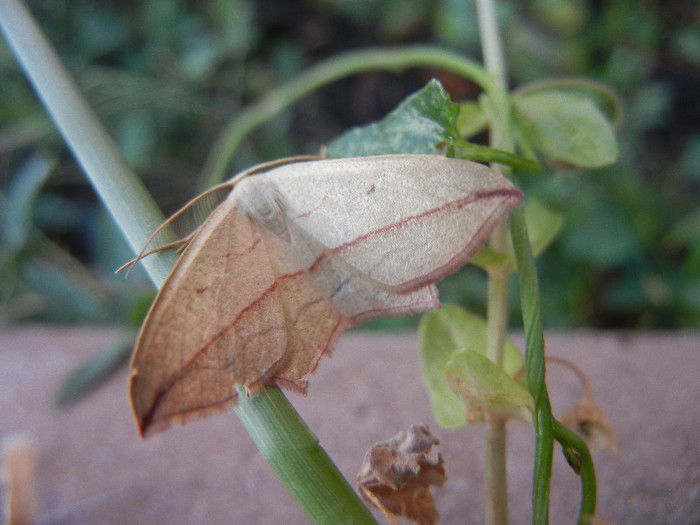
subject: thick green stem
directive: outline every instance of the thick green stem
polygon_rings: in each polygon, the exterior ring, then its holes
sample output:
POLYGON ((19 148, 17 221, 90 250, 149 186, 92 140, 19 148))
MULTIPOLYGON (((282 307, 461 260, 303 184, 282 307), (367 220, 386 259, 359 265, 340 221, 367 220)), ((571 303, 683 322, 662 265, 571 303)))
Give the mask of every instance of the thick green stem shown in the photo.
POLYGON ((267 388, 253 398, 246 398, 245 389, 239 388, 240 401, 235 410, 244 425, 256 443, 260 451, 287 488, 295 497, 313 523, 333 524, 340 523, 356 524, 375 523, 373 518, 364 505, 357 505, 354 492, 339 472, 313 434, 294 410, 280 410, 279 407, 287 404, 283 394, 278 388, 267 388))
MULTIPOLYGON (((0 25, 19 62, 65 140, 85 172, 90 178, 97 192, 133 249, 138 252, 151 234, 163 222, 163 216, 157 206, 126 162, 112 139, 96 118, 68 72, 38 26, 21 3, 15 0, 1 0, 0 5, 0 25)), ((157 286, 165 280, 175 259, 174 253, 158 255, 143 262, 157 286)))
MULTIPOLYGON (((162 221, 162 215, 145 189, 125 161, 112 140, 85 101, 71 77, 29 13, 18 0, 0 0, 0 25, 25 72, 91 182, 136 253, 140 250, 152 232, 162 221)), ((236 410, 256 444, 267 458, 274 447, 274 468, 314 523, 325 524, 352 523, 375 523, 373 518, 283 395, 277 389, 269 389, 253 400, 242 400, 236 410), (271 443, 271 436, 277 436, 282 443, 271 443)), ((160 288, 177 258, 173 253, 167 252, 143 261, 153 282, 160 288)))

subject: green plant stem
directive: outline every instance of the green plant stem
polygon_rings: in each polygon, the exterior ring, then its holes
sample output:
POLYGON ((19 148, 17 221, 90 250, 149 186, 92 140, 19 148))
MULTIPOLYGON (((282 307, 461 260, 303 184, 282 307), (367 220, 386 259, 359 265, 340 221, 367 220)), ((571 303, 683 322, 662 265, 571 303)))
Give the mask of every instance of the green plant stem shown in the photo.
POLYGON ((549 494, 551 479, 554 442, 555 437, 565 448, 573 450, 581 460, 581 468, 580 473, 582 486, 581 509, 579 521, 582 525, 591 516, 595 514, 597 490, 594 465, 588 448, 582 440, 553 417, 545 381, 545 357, 544 336, 540 314, 540 300, 538 280, 535 263, 528 236, 523 206, 518 206, 510 215, 511 236, 520 279, 521 306, 526 342, 525 363, 528 389, 534 399, 533 424, 535 428, 535 462, 532 499, 533 507, 533 524, 548 524, 549 508, 549 494))
POLYGON ((507 75, 506 64, 502 50, 500 34, 498 30, 498 21, 493 0, 476 0, 476 8, 479 24, 480 38, 482 46, 482 53, 487 71, 503 86, 507 86, 507 75))
MULTIPOLYGON (((0 25, 19 61, 60 131, 98 193, 137 254, 153 230, 162 222, 162 215, 86 102, 53 49, 25 7, 16 0, 0 0, 0 25)), ((287 486, 304 509, 313 509, 312 522, 328 524, 347 523, 349 515, 353 523, 376 523, 371 515, 285 398, 281 393, 271 395, 269 388, 266 395, 240 403, 236 411, 257 445, 266 455, 270 447, 269 437, 285 432, 284 444, 294 450, 288 454, 282 451, 275 454, 275 470, 285 472, 287 486)), ((153 282, 160 288, 177 258, 171 252, 143 260, 153 282)))
POLYGON ((470 79, 482 87, 487 93, 499 87, 478 63, 468 60, 461 55, 432 46, 408 46, 396 49, 379 48, 350 52, 325 60, 303 72, 292 80, 269 92, 258 101, 243 110, 228 124, 213 147, 203 170, 202 189, 208 188, 222 181, 231 160, 242 139, 255 128, 298 100, 325 85, 356 73, 374 70, 385 70, 398 71, 411 67, 425 66, 450 71, 470 79))
POLYGON ((506 418, 489 414, 486 419, 486 423, 484 431, 485 491, 486 496, 485 505, 486 514, 485 519, 487 524, 507 524, 509 518, 507 494, 507 470, 506 461, 507 439, 506 418))
POLYGON ((511 234, 520 280, 521 305, 526 341, 525 362, 528 389, 535 401, 533 416, 533 422, 535 429, 535 466, 533 476, 533 524, 548 524, 549 506, 549 494, 553 454, 553 436, 551 408, 545 383, 545 369, 544 338, 540 314, 540 302, 538 280, 525 222, 524 210, 520 205, 510 215, 511 234))
POLYGON ((534 173, 541 172, 543 168, 541 164, 534 158, 527 158, 497 149, 468 143, 465 141, 456 141, 455 148, 455 157, 462 158, 478 162, 484 162, 495 163, 508 166, 519 171, 524 171, 534 173))
POLYGON ((597 486, 594 464, 589 449, 581 437, 571 430, 563 425, 558 420, 553 420, 552 428, 555 438, 564 448, 568 448, 575 451, 581 461, 581 465, 580 472, 582 488, 579 521, 579 525, 589 525, 591 517, 595 516, 597 495, 597 486))
MULTIPOLYGON (((508 521, 508 505, 506 455, 507 436, 506 429, 506 419, 498 416, 490 415, 486 421, 484 436, 486 506, 486 523, 490 525, 506 525, 508 521)), ((486 356, 502 368, 508 309, 508 273, 506 267, 500 267, 488 273, 487 329, 487 345, 486 356)), ((490 237, 490 246, 499 251, 505 251, 506 241, 506 230, 501 224, 490 237)))
POLYGON ((318 440, 295 411, 282 411, 278 409, 285 395, 277 388, 267 388, 253 398, 247 398, 243 388, 238 388, 240 402, 235 409, 244 425, 256 442, 260 451, 291 493, 298 494, 297 499, 313 523, 370 523, 374 521, 366 507, 352 504, 354 493, 342 477, 337 475, 337 470, 324 451, 318 444, 318 440), (351 493, 339 502, 340 513, 325 503, 338 498, 338 494, 350 489, 351 493), (323 456, 323 461, 308 462, 308 455, 323 456), (268 421, 275 422, 272 426, 273 432, 260 432, 269 427, 268 421))
MULTIPOLYGON (((20 64, 81 166, 91 179, 96 190, 133 249, 138 252, 151 234, 164 219, 157 206, 119 152, 114 142, 97 119, 51 46, 24 6, 16 0, 1 0, 0 5, 0 22, 2 29, 20 64)), ((164 254, 144 263, 156 282, 162 282, 168 274, 175 259, 173 254, 164 254)))
MULTIPOLYGON (((484 59, 486 69, 502 88, 490 92, 490 106, 494 113, 494 118, 490 121, 489 138, 490 146, 510 153, 514 151, 514 141, 508 101, 504 88, 506 84, 506 68, 501 46, 494 6, 492 0, 477 0, 476 5, 484 59)), ((509 520, 508 512, 507 445, 506 419, 491 416, 487 418, 484 436, 485 446, 486 522, 489 525, 507 525, 509 520)), ((508 273, 505 267, 489 272, 488 280, 487 343, 487 356, 500 367, 502 367, 508 309, 508 273)), ((505 224, 501 224, 490 236, 490 248, 505 253, 507 246, 507 230, 505 224)), ((511 170, 504 166, 493 165, 507 176, 511 170)))

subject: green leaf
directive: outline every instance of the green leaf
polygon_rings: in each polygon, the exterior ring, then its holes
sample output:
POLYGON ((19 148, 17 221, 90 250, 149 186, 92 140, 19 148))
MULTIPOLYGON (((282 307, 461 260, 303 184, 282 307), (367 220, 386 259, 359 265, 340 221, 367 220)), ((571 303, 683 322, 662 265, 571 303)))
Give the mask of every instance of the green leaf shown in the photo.
POLYGON ((67 405, 80 399, 103 384, 127 363, 133 347, 133 337, 128 337, 116 344, 100 352, 86 361, 74 371, 70 373, 61 386, 56 397, 56 402, 59 407, 67 405))
POLYGON ((457 120, 457 126, 460 136, 464 138, 469 138, 486 130, 488 121, 479 103, 478 102, 463 102, 459 104, 460 110, 459 116, 457 120))
MULTIPOLYGON (((445 368, 455 349, 469 349, 485 355, 487 337, 485 320, 455 305, 443 305, 441 309, 426 313, 422 318, 419 325, 420 354, 423 376, 436 420, 442 427, 451 428, 463 426, 467 423, 464 413, 464 404, 457 394, 452 391, 446 381, 445 368)), ((504 352, 504 372, 512 378, 523 368, 523 359, 517 348, 511 343, 506 341, 504 352)), ((518 377, 524 381, 523 373, 518 377)))
POLYGON ((679 243, 680 244, 695 242, 700 241, 700 207, 699 207, 689 213, 675 224, 671 228, 666 237, 666 242, 673 244, 679 243))
POLYGON ((534 400, 527 390, 510 377, 500 368, 486 357, 480 353, 469 350, 456 350, 451 356, 446 365, 445 373, 447 383, 454 392, 458 394, 464 403, 465 418, 468 423, 473 423, 485 420, 485 413, 520 419, 531 424, 531 413, 534 408, 534 400))
POLYGON ((57 159, 49 155, 39 153, 34 155, 17 170, 17 172, 8 185, 8 189, 0 214, 0 267, 22 250, 29 236, 34 210, 34 202, 43 185, 57 164, 57 159))
POLYGON ((457 129, 457 118, 460 112, 459 106, 453 103, 439 81, 431 80, 424 88, 407 98, 393 111, 380 121, 369 125, 352 129, 328 145, 327 152, 328 156, 337 158, 401 153, 428 154, 444 153, 445 147, 450 147, 459 136, 457 129))
POLYGON ((599 108, 593 101, 579 94, 562 90, 548 89, 529 92, 516 96, 513 100, 516 120, 534 148, 549 158, 576 166, 591 168, 601 167, 616 162, 618 151, 612 125, 599 108))
MULTIPOLYGON (((528 159, 508 152, 466 142, 462 137, 458 128, 458 119, 462 119, 461 125, 465 125, 460 106, 452 102, 440 83, 436 80, 432 80, 421 90, 410 96, 381 121, 352 129, 327 146, 327 156, 337 158, 391 154, 444 154, 478 162, 498 162, 524 171, 535 172, 542 170, 537 159, 528 159)), ((486 120, 478 105, 472 104, 467 111, 474 114, 475 126, 482 127, 486 120)))
MULTIPOLYGON (((687 254, 682 265, 684 274, 687 278, 691 278, 700 276, 700 207, 688 214, 678 222, 672 226, 670 230, 664 237, 663 244, 668 249, 671 247, 684 250, 687 254)), ((691 288, 688 286, 683 286, 686 292, 691 288)), ((700 300, 696 300, 689 304, 700 302, 700 300)))
POLYGON ((469 262, 487 271, 508 265, 513 265, 514 259, 507 254, 496 250, 488 246, 484 246, 469 262))

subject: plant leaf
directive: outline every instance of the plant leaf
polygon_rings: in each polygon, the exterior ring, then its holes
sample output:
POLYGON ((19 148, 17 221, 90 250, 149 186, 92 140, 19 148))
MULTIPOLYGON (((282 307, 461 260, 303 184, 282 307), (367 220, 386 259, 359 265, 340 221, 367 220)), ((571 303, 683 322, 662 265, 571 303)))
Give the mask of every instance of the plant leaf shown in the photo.
MULTIPOLYGON (((452 102, 448 95, 438 80, 431 80, 424 88, 410 96, 393 111, 382 120, 365 126, 353 128, 328 145, 326 155, 332 158, 342 158, 391 154, 444 154, 446 149, 449 156, 480 162, 496 162, 512 166, 523 171, 536 172, 542 170, 538 160, 525 158, 508 152, 466 142, 462 137, 459 128, 458 119, 467 117, 461 117, 460 106, 452 102)), ((482 127, 482 122, 486 120, 479 106, 471 103, 469 112, 474 114, 473 126, 482 127)))
POLYGON ((548 89, 524 93, 513 98, 515 118, 534 148, 549 158, 576 166, 591 168, 601 167, 613 163, 617 159, 618 151, 612 125, 599 108, 592 100, 579 94, 562 90, 548 89))
POLYGON ((531 413, 534 408, 534 400, 527 390, 510 377, 489 359, 480 353, 469 350, 456 350, 448 361, 445 370, 447 383, 453 391, 457 393, 464 403, 465 418, 468 423, 484 421, 486 412, 506 417, 514 417, 529 423, 531 422, 531 413))
POLYGON ((380 121, 365 126, 353 128, 328 145, 327 151, 328 157, 351 157, 401 153, 411 153, 434 154, 441 153, 458 138, 457 121, 460 111, 459 106, 453 102, 438 80, 431 80, 425 87, 407 98, 393 111, 380 121))
POLYGON ((70 404, 80 399, 103 384, 129 360, 134 341, 133 337, 129 337, 108 348, 104 349, 88 359, 66 377, 56 396, 56 404, 60 407, 70 404))
POLYGON ((463 102, 459 104, 460 110, 459 116, 457 120, 457 125, 460 135, 464 138, 469 138, 486 130, 488 122, 481 107, 477 101, 470 101, 468 102, 463 102))
POLYGON ((507 254, 500 251, 496 250, 489 246, 484 246, 469 262, 487 271, 508 265, 513 266, 514 260, 512 257, 507 254))
POLYGON ((34 201, 40 190, 58 162, 56 158, 46 154, 39 153, 34 155, 22 165, 10 182, 6 196, 3 200, 3 205, 0 214, 0 267, 5 264, 21 251, 27 241, 32 224, 32 217, 34 210, 34 201))
MULTIPOLYGON (((429 312, 422 317, 419 326, 420 353, 423 376, 436 420, 442 427, 453 428, 468 424, 464 414, 464 404, 458 395, 454 393, 446 382, 445 368, 455 349, 470 349, 485 356, 486 350, 486 322, 481 318, 455 305, 443 305, 441 309, 429 312)), ((513 344, 506 340, 504 352, 504 372, 512 378, 522 369, 523 361, 521 354, 513 344)), ((524 375, 520 374, 519 379, 524 382, 524 375)))
POLYGON ((432 486, 440 487, 447 481, 443 457, 439 454, 435 457, 431 457, 431 448, 440 443, 425 424, 411 425, 407 432, 400 432, 389 440, 376 444, 367 452, 357 479, 359 493, 365 502, 381 510, 395 524, 394 516, 409 520, 419 525, 434 525, 440 519, 430 490, 432 486))

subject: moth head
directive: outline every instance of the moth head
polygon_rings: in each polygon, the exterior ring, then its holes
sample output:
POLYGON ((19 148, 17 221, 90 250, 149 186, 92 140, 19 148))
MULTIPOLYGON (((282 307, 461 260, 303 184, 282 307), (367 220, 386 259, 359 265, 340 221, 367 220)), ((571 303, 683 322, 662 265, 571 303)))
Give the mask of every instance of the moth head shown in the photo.
POLYGON ((286 206, 285 199, 276 185, 263 176, 259 175, 241 180, 235 189, 237 198, 236 207, 256 223, 267 228, 277 235, 284 238, 288 237, 285 215, 286 206))

